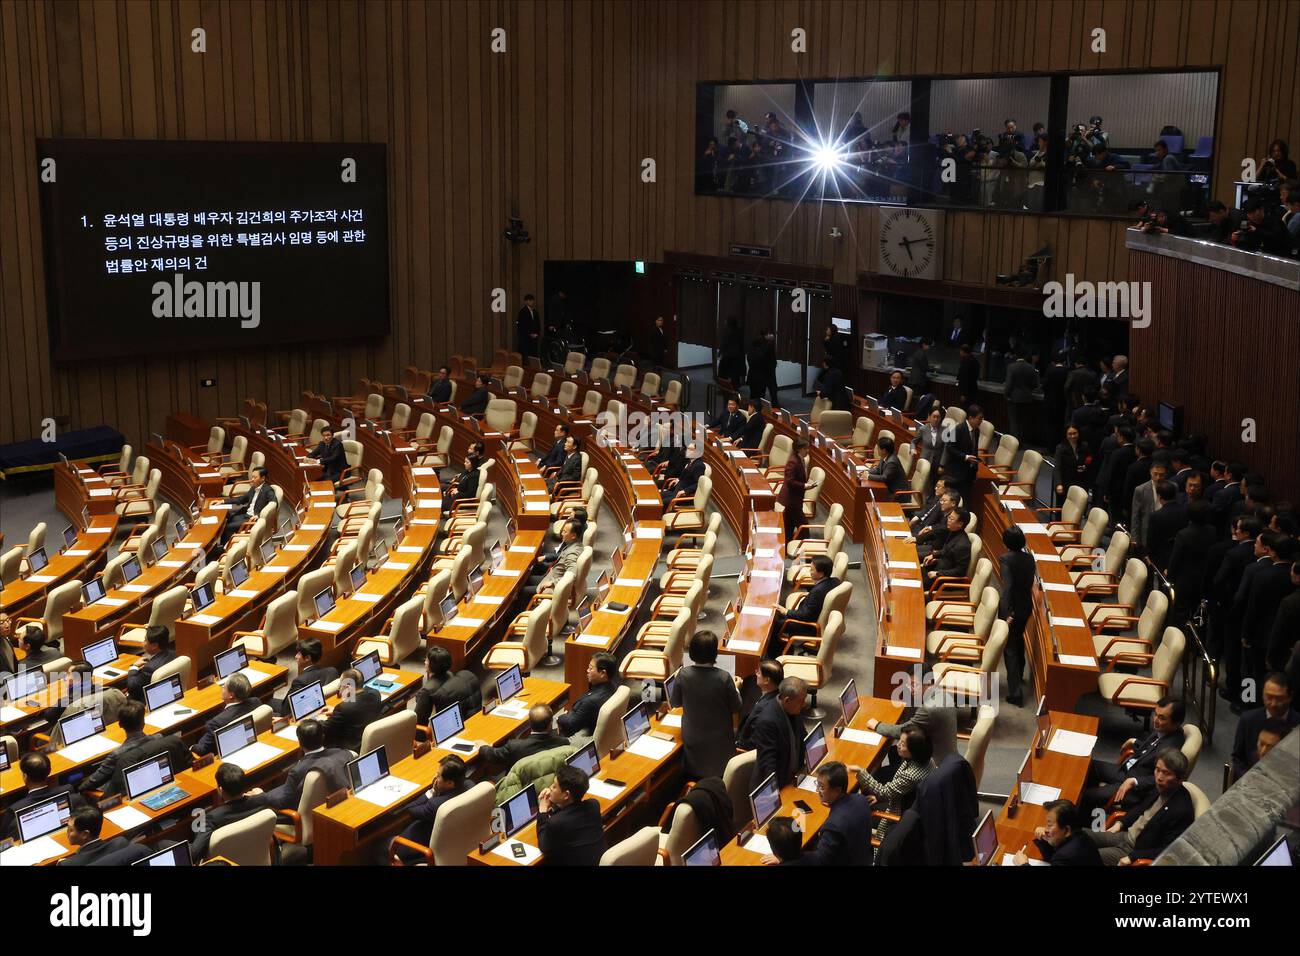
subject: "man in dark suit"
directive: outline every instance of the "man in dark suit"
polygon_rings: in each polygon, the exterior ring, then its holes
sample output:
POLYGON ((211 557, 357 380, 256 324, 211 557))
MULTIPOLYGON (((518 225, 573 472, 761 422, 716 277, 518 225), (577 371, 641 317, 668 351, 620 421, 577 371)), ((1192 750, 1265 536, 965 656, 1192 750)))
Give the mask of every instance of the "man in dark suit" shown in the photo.
POLYGON ((319 664, 324 650, 319 638, 306 638, 298 641, 295 646, 295 661, 297 665, 297 673, 291 683, 285 696, 274 704, 278 714, 283 716, 290 714, 289 698, 293 694, 318 680, 322 685, 322 689, 337 679, 339 675, 337 669, 319 664))
POLYGON ((686 461, 679 478, 667 482, 662 497, 665 507, 677 496, 683 495, 689 498, 694 495, 699 479, 703 476, 706 463, 698 442, 692 440, 686 450, 686 461))
MULTIPOLYGON (((457 755, 447 755, 440 760, 438 773, 427 791, 405 808, 412 820, 399 836, 423 847, 428 845, 438 812, 444 804, 469 790, 465 762, 457 755)), ((408 864, 413 864, 426 859, 423 855, 398 843, 394 847, 399 859, 408 864)))
MULTIPOLYGON (((1130 502, 1123 499, 1123 493, 1126 485, 1128 468, 1137 460, 1134 429, 1126 424, 1119 424, 1114 427, 1113 436, 1115 440, 1114 449, 1104 456, 1096 487, 1097 491, 1104 495, 1112 519, 1127 521, 1130 502)), ((1107 444, 1103 439, 1102 448, 1107 444)))
POLYGON ((303 755, 289 771, 285 781, 278 787, 256 798, 261 806, 297 811, 303 792, 307 775, 314 770, 325 776, 328 793, 347 788, 349 784, 347 765, 353 758, 349 752, 342 749, 325 747, 325 728, 323 723, 314 719, 307 719, 296 725, 296 734, 303 755))
POLYGON ((1215 530, 1210 522, 1210 508, 1207 501, 1200 499, 1190 501, 1187 506, 1188 524, 1176 534, 1167 570, 1168 579, 1174 586, 1178 609, 1190 616, 1205 595, 1202 586, 1204 579, 1207 558, 1217 542, 1215 530))
POLYGON ((459 406, 459 411, 464 415, 482 415, 485 411, 488 403, 492 396, 489 390, 491 378, 485 373, 481 373, 476 376, 474 389, 471 393, 459 406))
POLYGON ((831 408, 837 410, 849 410, 850 404, 848 394, 844 384, 844 374, 832 361, 829 356, 822 359, 822 370, 818 376, 814 387, 817 397, 831 401, 831 408))
POLYGON ((908 376, 908 383, 915 395, 919 395, 926 390, 929 380, 930 368, 927 354, 931 344, 929 339, 922 338, 916 350, 912 353, 910 370, 908 376))
POLYGON ((597 866, 606 848, 599 801, 586 798, 589 784, 587 774, 580 769, 566 764, 557 769, 553 783, 539 795, 537 825, 538 846, 543 855, 542 864, 553 866, 597 866))
POLYGON ((968 343, 970 339, 969 335, 964 327, 964 322, 962 317, 958 316, 953 319, 952 325, 946 336, 946 343, 949 348, 959 348, 964 344, 968 343))
POLYGON ((452 384, 450 376, 450 367, 444 365, 438 369, 437 376, 432 382, 427 396, 432 403, 439 404, 450 403, 452 395, 452 384))
POLYGON ((228 677, 222 689, 222 698, 223 708, 205 724, 205 732, 192 749, 195 756, 203 756, 216 751, 215 735, 217 731, 229 724, 251 714, 261 703, 260 699, 252 695, 252 685, 245 675, 237 673, 228 677))
POLYGON ((1105 865, 1129 865, 1136 859, 1154 859, 1194 821, 1194 810, 1191 796, 1183 785, 1189 773, 1189 761, 1179 750, 1168 748, 1157 756, 1154 774, 1155 785, 1146 798, 1105 831, 1088 831, 1089 837, 1097 847, 1105 865))
POLYGON ((746 400, 744 407, 746 414, 746 420, 735 442, 743 449, 755 450, 759 447, 766 424, 760 410, 759 402, 752 398, 746 400))
POLYGON ((426 661, 425 674, 422 685, 415 697, 415 709, 418 725, 427 726, 432 715, 440 712, 454 703, 459 703, 462 717, 466 719, 482 708, 482 691, 477 677, 468 670, 452 671, 453 658, 445 647, 431 644, 426 651, 426 661))
POLYGON ((941 458, 942 473, 948 481, 950 488, 964 493, 969 489, 976 476, 978 467, 979 429, 984 417, 982 406, 973 405, 968 408, 965 421, 952 429, 952 436, 945 446, 941 458))
MULTIPOLYGON (((1087 835, 1078 809, 1069 800, 1055 800, 1044 804, 1045 825, 1036 828, 1034 841, 1043 859, 1053 866, 1101 866, 1103 862, 1097 847, 1087 835)), ((1028 865, 1028 856, 1022 848, 1014 857, 1015 865, 1028 865)))
POLYGON ((1068 409, 1071 414, 1090 400, 1089 393, 1094 393, 1100 384, 1097 374, 1089 365, 1087 356, 1081 351, 1076 351, 1072 360, 1072 368, 1066 377, 1064 387, 1068 409))
POLYGON ((80 793, 99 789, 104 797, 125 793, 124 771, 135 764, 164 752, 168 755, 173 773, 188 769, 192 762, 190 753, 178 735, 148 735, 144 733, 145 706, 137 701, 130 701, 123 705, 119 713, 119 725, 126 737, 120 746, 106 756, 94 771, 82 780, 78 786, 80 793))
POLYGON ((1291 591, 1281 601, 1274 616, 1272 630, 1267 644, 1265 663, 1268 670, 1281 671, 1285 669, 1300 636, 1300 562, 1293 562, 1290 569, 1291 591))
POLYGON ((535 704, 529 711, 529 732, 526 736, 516 737, 497 747, 484 747, 480 752, 481 759, 495 771, 507 771, 520 759, 548 750, 569 746, 568 739, 552 730, 553 714, 551 707, 545 704, 535 704))
MULTIPOLYGON (((914 671, 909 679, 910 706, 906 707, 897 723, 880 722, 875 718, 867 719, 866 729, 896 741, 909 731, 918 730, 924 733, 931 746, 933 760, 937 766, 948 754, 957 752, 957 708, 945 705, 943 692, 932 683, 927 687, 918 674, 914 671)), ((891 752, 891 763, 898 759, 896 752, 891 752)), ((881 772, 876 770, 878 778, 881 772)))
POLYGON ((885 484, 891 496, 907 487, 908 479, 895 450, 894 442, 891 436, 882 434, 876 441, 875 447, 880 460, 878 465, 868 471, 867 479, 885 484))
POLYGON ((1025 657, 1024 631, 1032 611, 1032 588, 1036 573, 1035 559, 1025 548, 1025 537, 1020 527, 1012 525, 1003 532, 1002 539, 1007 550, 999 557, 999 571, 1001 583, 1000 616, 1008 624, 1008 635, 1004 653, 1008 679, 1007 704, 1019 707, 1023 702, 1021 687, 1025 657))
POLYGON ((956 502, 953 496, 949 496, 947 508, 943 497, 950 491, 946 478, 940 477, 935 481, 933 492, 918 511, 914 512, 909 521, 909 527, 914 537, 919 536, 926 528, 933 534, 935 530, 944 528, 946 524, 946 513, 956 502))
POLYGON ((667 365, 667 358, 668 344, 664 317, 658 314, 654 321, 650 333, 650 356, 653 363, 657 368, 667 365))
POLYGON ((583 480, 583 472, 580 440, 575 436, 567 434, 563 440, 562 451, 563 456, 559 471, 552 482, 551 487, 553 491, 555 485, 562 482, 566 483, 579 482, 583 480))
POLYGON ((1289 677, 1283 672, 1274 672, 1267 676, 1262 685, 1262 707, 1255 708, 1243 714, 1237 725, 1231 756, 1233 779, 1239 779, 1253 764, 1256 758, 1255 751, 1259 730, 1268 719, 1280 719, 1293 728, 1300 724, 1300 712, 1292 709, 1293 691, 1289 677))
POLYGON ((810 575, 812 586, 797 605, 792 608, 777 603, 774 618, 775 632, 779 634, 782 624, 787 620, 814 623, 818 621, 827 595, 842 582, 838 579, 832 576, 833 564, 832 559, 825 555, 817 555, 811 560, 810 575))
POLYGON ((778 688, 777 705, 765 708, 753 724, 752 737, 757 754, 750 784, 751 792, 771 774, 775 774, 777 787, 783 787, 792 782, 801 761, 802 730, 799 717, 804 707, 808 687, 800 678, 788 677, 783 680, 778 688))
POLYGON ((890 387, 881 397, 878 404, 883 408, 903 409, 908 400, 907 392, 904 386, 904 373, 900 370, 894 370, 890 375, 890 387))
POLYGON ((1015 360, 1007 367, 1004 384, 1004 394, 1008 407, 1011 432, 1027 446, 1034 438, 1034 415, 1035 401, 1034 394, 1041 384, 1037 370, 1027 360, 1025 354, 1017 354, 1015 360))
POLYGON ((23 796, 16 798, 8 805, 7 810, 0 819, 0 839, 16 839, 19 835, 17 824, 17 814, 31 806, 66 794, 70 796, 70 808, 74 812, 86 803, 71 784, 54 784, 50 782, 51 764, 49 757, 44 753, 37 751, 23 755, 18 764, 26 791, 23 796))
POLYGON ((769 707, 777 706, 777 690, 784 677, 783 668, 779 661, 765 657, 761 662, 755 677, 760 696, 742 722, 737 735, 737 748, 744 750, 753 750, 755 745, 752 738, 753 728, 763 711, 769 707))
POLYGON ((325 724, 326 738, 330 745, 359 752, 364 728, 382 716, 382 698, 378 691, 365 687, 361 672, 351 667, 340 674, 339 694, 343 700, 330 709, 325 724))
POLYGON ((594 735, 597 719, 601 708, 617 688, 618 662, 611 654, 601 652, 596 654, 589 660, 586 673, 590 688, 576 700, 569 711, 559 716, 557 723, 559 733, 571 737, 581 734, 589 736, 594 735))
POLYGON ((126 685, 128 696, 137 701, 144 701, 144 688, 153 681, 153 675, 158 669, 175 660, 177 656, 171 645, 170 637, 167 627, 163 625, 149 625, 146 629, 144 641, 145 659, 128 673, 126 685))
POLYGON ((780 406, 777 379, 777 362, 773 332, 765 329, 753 343, 748 355, 748 376, 751 398, 761 398, 766 395, 773 406, 780 406))
POLYGON ((963 343, 959 350, 959 361, 957 373, 957 383, 960 405, 965 406, 975 401, 978 393, 978 380, 980 371, 979 360, 974 356, 970 344, 963 343))
POLYGON ((1266 659, 1275 617, 1282 602, 1292 590, 1291 565, 1296 558, 1298 549, 1296 540, 1281 532, 1270 531, 1260 536, 1269 563, 1261 562, 1245 595, 1244 610, 1240 626, 1240 637, 1243 653, 1242 668, 1245 676, 1255 678, 1257 687, 1266 677, 1266 659))
POLYGON ((456 502, 474 498, 477 494, 481 475, 479 470, 482 460, 477 454, 470 452, 463 460, 463 470, 450 484, 444 494, 443 511, 444 516, 451 516, 456 502))
POLYGON ((235 764, 224 763, 216 769, 215 779, 222 802, 202 816, 196 819, 194 825, 195 836, 190 845, 192 859, 197 864, 206 858, 212 834, 224 826, 238 822, 264 809, 261 791, 249 791, 244 770, 235 764))
POLYGON ((1178 490, 1173 481, 1167 479, 1156 485, 1156 493, 1159 506, 1150 516, 1147 523, 1146 544, 1150 560, 1163 572, 1168 568, 1175 537, 1187 523, 1186 507, 1177 502, 1178 490))
POLYGON ((130 842, 124 835, 105 840, 100 839, 104 816, 103 812, 96 806, 87 806, 73 812, 67 821, 66 835, 68 842, 77 849, 75 853, 58 861, 58 866, 86 866, 102 864, 103 858, 110 854, 116 854, 130 847, 130 842))
POLYGON ((519 311, 516 320, 516 348, 523 358, 527 358, 537 356, 540 341, 541 323, 536 307, 536 297, 531 293, 524 295, 523 306, 519 311))
POLYGON ((966 575, 970 560, 971 549, 970 540, 964 530, 968 519, 968 514, 964 509, 954 508, 948 515, 946 529, 948 533, 941 548, 928 555, 922 563, 923 573, 928 584, 940 577, 961 577, 966 575))
POLYGON ((523 590, 526 597, 530 599, 537 593, 551 592, 567 573, 576 572, 576 565, 583 548, 581 540, 586 528, 586 523, 573 518, 562 523, 560 535, 560 543, 555 552, 543 555, 539 561, 534 573, 527 581, 523 590))
POLYGON ((1106 807, 1114 796, 1116 807, 1131 808, 1146 797, 1155 784, 1154 771, 1156 757, 1165 750, 1181 748, 1185 740, 1183 725, 1185 710, 1183 701, 1168 696, 1157 702, 1152 718, 1152 731, 1141 738, 1130 738, 1123 746, 1130 754, 1120 762, 1100 759, 1092 759, 1079 805, 1087 812, 1099 807, 1106 807))
POLYGON ((848 792, 848 774, 844 763, 829 760, 816 768, 818 796, 822 804, 829 808, 829 814, 818 831, 811 848, 805 849, 796 864, 807 866, 870 866, 872 858, 871 840, 873 823, 871 803, 861 794, 848 792))
POLYGON ((242 495, 226 499, 232 506, 228 512, 222 534, 221 547, 224 548, 229 541, 240 529, 246 520, 251 517, 255 519, 266 505, 276 500, 275 492, 267 480, 267 469, 261 466, 250 469, 249 478, 251 487, 242 495))
POLYGON ((708 427, 717 431, 724 436, 730 439, 736 438, 740 433, 746 421, 745 417, 739 410, 739 398, 733 395, 727 399, 724 410, 711 420, 708 427))
POLYGON ((539 460, 539 466, 543 471, 553 468, 559 469, 564 463, 566 458, 566 440, 570 432, 569 424, 560 421, 555 427, 553 443, 547 451, 539 460))
POLYGON ((318 445, 306 456, 319 461, 322 467, 322 476, 333 482, 337 482, 347 466, 346 455, 341 441, 335 437, 333 430, 330 426, 324 426, 321 431, 321 439, 318 445))

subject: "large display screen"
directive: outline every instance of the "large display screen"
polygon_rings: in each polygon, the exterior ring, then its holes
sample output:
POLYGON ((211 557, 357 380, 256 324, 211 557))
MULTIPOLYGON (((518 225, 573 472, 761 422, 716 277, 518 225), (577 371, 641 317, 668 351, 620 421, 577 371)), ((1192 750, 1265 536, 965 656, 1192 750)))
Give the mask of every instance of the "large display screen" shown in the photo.
POLYGON ((257 347, 294 342, 380 336, 389 331, 386 148, 381 144, 86 140, 38 140, 52 351, 57 360, 73 360, 152 353, 257 347))

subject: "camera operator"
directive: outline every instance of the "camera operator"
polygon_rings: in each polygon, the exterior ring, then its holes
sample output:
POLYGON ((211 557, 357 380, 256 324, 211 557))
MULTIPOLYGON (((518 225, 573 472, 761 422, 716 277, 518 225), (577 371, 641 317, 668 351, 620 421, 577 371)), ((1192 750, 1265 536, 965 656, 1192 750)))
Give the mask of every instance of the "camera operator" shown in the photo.
POLYGON ((1209 203, 1207 209, 1207 214, 1211 228, 1207 238, 1213 241, 1225 244, 1231 244, 1232 236, 1240 227, 1244 217, 1240 210, 1230 209, 1223 203, 1217 200, 1209 203))
POLYGON ((1134 226, 1147 234, 1169 234, 1177 236, 1190 236, 1190 231, 1185 221, 1178 211, 1161 209, 1147 214, 1134 226))
POLYGON ((1093 115, 1090 119, 1086 135, 1087 140, 1094 149, 1098 147, 1108 146, 1109 136, 1102 128, 1102 116, 1093 115))
POLYGON ((1247 203, 1245 209, 1245 219, 1231 237, 1232 244, 1245 251, 1259 251, 1273 255, 1288 256, 1290 251, 1288 235, 1279 218, 1267 215, 1267 203, 1261 198, 1252 198, 1247 203))
POLYGON ((1004 121, 1004 131, 1000 133, 994 152, 993 165, 1001 171, 997 175, 994 200, 996 206, 1003 208, 1026 208, 1024 193, 1027 186, 1025 172, 1029 160, 1024 152, 1015 119, 1009 118, 1004 121))
MULTIPOLYGON (((1031 210, 1040 211, 1044 208, 1044 189, 1046 178, 1046 169, 1050 152, 1049 140, 1045 133, 1035 133, 1033 148, 1027 157, 1028 180, 1027 189, 1027 204, 1031 210)), ((1040 128, 1042 124, 1036 124, 1036 129, 1040 128)))
POLYGON ((1294 180, 1300 177, 1297 172, 1297 165, 1295 161, 1289 158, 1289 147, 1285 140, 1275 139, 1269 144, 1268 157, 1261 168, 1258 179, 1262 182, 1266 182, 1274 180, 1294 180))
POLYGON ((727 110, 725 115, 727 120, 720 135, 720 141, 726 143, 733 138, 738 142, 743 142, 749 128, 734 110, 727 110))

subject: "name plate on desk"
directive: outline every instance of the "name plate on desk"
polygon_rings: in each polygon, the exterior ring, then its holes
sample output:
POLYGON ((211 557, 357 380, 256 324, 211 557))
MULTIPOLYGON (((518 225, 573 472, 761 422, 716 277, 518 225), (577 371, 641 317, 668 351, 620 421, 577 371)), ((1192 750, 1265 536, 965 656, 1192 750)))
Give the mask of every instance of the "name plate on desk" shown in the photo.
POLYGON ((473 603, 492 606, 496 606, 501 605, 504 601, 504 597, 499 595, 485 595, 479 594, 474 599, 473 603))
POLYGON ((762 643, 758 641, 741 640, 731 640, 726 643, 727 650, 749 653, 759 652, 762 643))
POLYGON ((782 572, 774 569, 756 569, 751 572, 751 578, 758 579, 775 579, 782 577, 782 572))
POLYGON ((1059 662, 1064 665, 1087 667, 1093 667, 1097 666, 1096 659, 1088 656, 1060 654, 1058 657, 1059 662))
POLYGON ((226 593, 226 596, 246 599, 258 597, 259 593, 258 591, 245 589, 238 589, 226 593))
POLYGON ((888 538, 905 539, 911 536, 908 531, 890 530, 883 530, 882 535, 888 538))
POLYGON ((525 510, 531 512, 549 512, 549 502, 544 500, 535 502, 531 501, 526 503, 525 510))
POLYGON ((351 595, 351 599, 362 601, 368 603, 378 603, 386 595, 357 592, 351 595))
POLYGON ((312 490, 311 495, 313 497, 333 497, 333 492, 329 490, 312 490))
POLYGON ((892 560, 887 562, 887 567, 891 569, 904 570, 917 570, 918 567, 915 563, 906 561, 894 561, 892 560))
POLYGON ((519 569, 498 568, 490 571, 490 576, 497 577, 516 578, 520 576, 521 572, 519 569))
POLYGON ((1049 620, 1052 625, 1064 627, 1085 627, 1085 622, 1082 618, 1066 617, 1058 617, 1054 615, 1049 615, 1049 620))
POLYGON ((1067 583, 1049 582, 1042 582, 1041 586, 1044 591, 1064 592, 1071 593, 1076 591, 1075 586, 1067 583))
POLYGON ((141 584, 129 583, 121 586, 120 590, 131 593, 143 593, 149 591, 149 586, 141 584))
POLYGON ((921 582, 916 579, 912 579, 892 578, 889 583, 891 587, 921 588, 921 582))
POLYGON ((342 622, 322 621, 318 621, 310 625, 313 629, 323 630, 328 632, 335 633, 342 629, 346 625, 342 622))
POLYGON ((95 488, 87 490, 90 497, 105 497, 114 495, 113 489, 105 488, 95 488))
POLYGON ((425 467, 416 467, 412 469, 412 474, 416 476, 430 476, 436 474, 436 469, 429 467, 425 467))
POLYGON ((213 525, 217 524, 219 519, 214 516, 202 516, 199 520, 200 525, 213 525))
POLYGON ((774 612, 774 607, 760 607, 746 606, 741 609, 741 614, 750 616, 767 618, 772 616, 774 612))
POLYGON ((309 550, 309 546, 304 544, 291 544, 293 543, 283 545, 283 550, 297 552, 301 552, 309 550))
POLYGON ((198 614, 187 619, 189 622, 203 626, 210 626, 218 623, 223 619, 219 616, 204 614, 198 614))
POLYGON ((763 548, 757 548, 754 552, 755 557, 760 558, 773 558, 777 556, 777 552, 775 549, 763 548))
POLYGON ((1018 526, 1024 534, 1046 534, 1047 530, 1046 525, 1039 523, 1034 523, 1018 523, 1018 526))
POLYGON ((920 649, 886 645, 884 652, 886 656, 906 658, 919 660, 923 657, 920 649))
POLYGON ((441 498, 423 498, 421 499, 417 499, 417 507, 424 509, 432 509, 441 507, 441 498))
POLYGON ((1035 552, 1031 552, 1038 563, 1061 563, 1062 560, 1059 554, 1040 554, 1035 552))
POLYGON ((209 510, 230 510, 233 506, 228 502, 212 502, 207 506, 209 510))
POLYGON ((873 746, 880 744, 882 740, 882 736, 880 734, 870 731, 851 728, 847 728, 841 732, 840 739, 851 742, 873 746))
POLYGON ((879 515, 878 520, 883 523, 906 523, 906 519, 900 516, 890 515, 879 515))
POLYGON ((614 582, 614 586, 619 587, 630 587, 639 588, 646 582, 638 579, 619 577, 614 582))
POLYGON ((646 528, 638 527, 634 536, 639 539, 651 539, 663 537, 663 529, 658 527, 650 528, 646 528))
POLYGON ((412 525, 436 525, 439 523, 436 519, 428 518, 414 518, 411 522, 412 525))
POLYGON ((104 597, 95 603, 115 607, 119 607, 128 603, 125 599, 121 599, 108 597, 104 597))
POLYGON ((445 624, 446 626, 465 627, 476 628, 482 626, 485 620, 481 619, 462 616, 458 616, 445 624))
POLYGON ((419 546, 409 546, 403 545, 396 549, 398 553, 413 553, 417 554, 422 553, 424 549, 419 546))
POLYGON ((324 530, 326 526, 323 524, 301 524, 300 529, 304 531, 317 531, 324 530))
POLYGON ((274 574, 281 574, 285 573, 290 569, 286 566, 266 565, 259 570, 262 572, 274 574))
POLYGON ((200 542, 177 541, 172 544, 174 548, 193 550, 202 549, 205 545, 200 542))
POLYGON ((412 565, 408 563, 396 562, 390 560, 387 561, 381 566, 383 570, 396 571, 405 571, 410 569, 412 565))
POLYGON ((527 866, 541 858, 541 852, 539 848, 521 841, 509 840, 496 847, 490 852, 511 862, 527 866), (516 846, 523 848, 523 856, 516 858, 514 850, 516 846))
POLYGON ((593 646, 605 647, 609 638, 596 635, 583 635, 573 639, 576 643, 593 646))
POLYGON ((532 547, 511 545, 508 550, 512 553, 534 554, 537 549, 532 547))
POLYGON ((89 550, 69 550, 64 552, 64 555, 70 557, 81 557, 88 556, 92 552, 89 550))
POLYGON ((44 584, 52 582, 56 580, 56 576, 46 575, 31 575, 24 580, 33 583, 44 584))
POLYGON ((550 493, 544 489, 525 489, 523 493, 526 496, 546 497, 550 493))
POLYGON ((655 482, 652 480, 642 479, 632 479, 631 484, 635 486, 654 486, 655 482))
POLYGON ((184 561, 168 560, 163 560, 158 562, 158 566, 168 568, 177 568, 184 567, 188 562, 184 561))

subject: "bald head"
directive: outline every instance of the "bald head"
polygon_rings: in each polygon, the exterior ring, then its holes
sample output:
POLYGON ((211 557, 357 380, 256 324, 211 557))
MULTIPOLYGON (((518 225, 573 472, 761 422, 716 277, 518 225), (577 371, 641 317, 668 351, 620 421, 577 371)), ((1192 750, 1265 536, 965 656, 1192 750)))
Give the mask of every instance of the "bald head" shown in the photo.
POLYGON ((543 704, 536 704, 529 710, 529 722, 531 731, 537 733, 545 733, 550 731, 553 719, 553 712, 550 706, 543 704))

